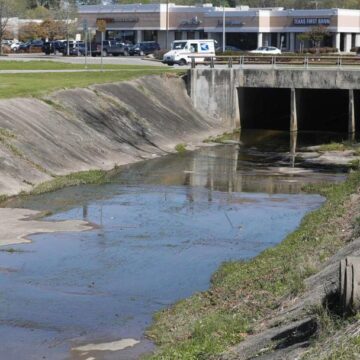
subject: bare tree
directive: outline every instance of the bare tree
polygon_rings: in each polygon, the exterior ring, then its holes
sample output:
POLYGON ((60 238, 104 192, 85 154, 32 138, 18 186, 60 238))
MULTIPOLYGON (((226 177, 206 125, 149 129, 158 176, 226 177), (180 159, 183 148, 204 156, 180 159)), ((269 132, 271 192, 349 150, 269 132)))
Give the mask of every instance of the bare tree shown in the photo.
POLYGON ((0 0, 0 55, 3 55, 2 43, 4 36, 6 32, 6 28, 8 24, 9 19, 13 13, 14 9, 12 0, 0 0))

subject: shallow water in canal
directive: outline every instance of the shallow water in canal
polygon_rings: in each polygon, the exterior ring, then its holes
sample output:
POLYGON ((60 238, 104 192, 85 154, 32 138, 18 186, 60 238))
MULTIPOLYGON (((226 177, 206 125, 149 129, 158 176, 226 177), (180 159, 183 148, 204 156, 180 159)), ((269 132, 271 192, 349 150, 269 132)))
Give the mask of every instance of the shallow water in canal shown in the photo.
POLYGON ((91 232, 33 235, 31 244, 11 246, 18 252, 0 252, 0 358, 8 360, 52 359, 134 359, 144 352, 151 351, 152 345, 144 336, 145 328, 150 325, 153 313, 185 297, 208 288, 211 275, 223 261, 251 258, 263 250, 276 244, 297 227, 305 213, 320 206, 324 199, 319 196, 301 193, 301 188, 305 183, 342 181, 345 177, 343 168, 310 167, 298 161, 294 155, 294 141, 299 147, 341 139, 341 135, 327 134, 301 134, 290 140, 288 133, 256 131, 249 131, 241 133, 241 145, 229 145, 203 148, 194 152, 169 156, 119 168, 109 184, 68 188, 49 194, 14 201, 10 206, 52 211, 52 215, 45 220, 85 219, 97 225, 91 232), (92 343, 106 343, 130 338, 140 342, 134 346, 120 351, 99 350, 81 351, 75 347, 92 343))

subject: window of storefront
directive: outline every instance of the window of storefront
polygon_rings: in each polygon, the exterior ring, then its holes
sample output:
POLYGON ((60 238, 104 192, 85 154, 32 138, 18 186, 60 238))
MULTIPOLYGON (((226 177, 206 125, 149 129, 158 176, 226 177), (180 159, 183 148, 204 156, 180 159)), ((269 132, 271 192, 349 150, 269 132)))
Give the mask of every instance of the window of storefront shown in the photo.
POLYGON ((107 32, 106 30, 105 38, 108 40, 115 40, 127 43, 135 43, 136 39, 136 32, 131 30, 108 30, 107 32))
POLYGON ((227 33, 226 36, 226 44, 232 46, 234 46, 242 50, 252 50, 256 48, 257 46, 257 34, 255 33, 227 33))
POLYGON ((193 31, 187 31, 187 39, 195 39, 195 32, 193 31))
POLYGON ((143 39, 145 41, 157 41, 157 31, 151 30, 144 30, 143 39))
POLYGON ((177 40, 182 40, 182 31, 175 31, 174 35, 174 39, 177 40))
POLYGON ((199 30, 199 38, 202 39, 207 39, 208 38, 208 34, 203 31, 202 29, 200 32, 199 30))

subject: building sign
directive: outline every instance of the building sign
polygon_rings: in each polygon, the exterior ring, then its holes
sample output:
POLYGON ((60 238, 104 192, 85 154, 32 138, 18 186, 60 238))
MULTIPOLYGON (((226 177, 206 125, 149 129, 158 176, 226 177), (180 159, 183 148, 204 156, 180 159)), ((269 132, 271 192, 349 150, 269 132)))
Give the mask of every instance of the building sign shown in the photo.
POLYGON ((105 20, 103 19, 97 19, 96 23, 97 27, 97 30, 101 32, 105 32, 106 30, 106 26, 107 24, 105 20))
POLYGON ((200 21, 196 15, 195 17, 181 21, 180 24, 182 26, 195 26, 195 27, 200 25, 202 23, 201 19, 200 21))
POLYGON ((115 21, 118 22, 120 22, 135 23, 139 22, 139 18, 137 17, 128 17, 124 18, 116 18, 115 21))
POLYGON ((321 26, 326 26, 330 25, 330 18, 293 18, 293 24, 299 26, 318 26, 323 25, 321 26))
MULTIPOLYGON (((225 26, 228 27, 239 27, 244 26, 244 23, 238 20, 225 20, 225 26)), ((218 26, 223 26, 223 20, 218 20, 217 25, 218 26)))

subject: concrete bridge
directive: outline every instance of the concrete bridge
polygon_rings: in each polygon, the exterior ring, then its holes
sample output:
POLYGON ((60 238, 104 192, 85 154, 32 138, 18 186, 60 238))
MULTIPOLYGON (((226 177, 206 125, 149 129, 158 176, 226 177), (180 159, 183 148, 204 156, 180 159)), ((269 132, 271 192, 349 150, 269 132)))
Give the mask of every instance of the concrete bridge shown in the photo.
POLYGON ((289 130, 293 131, 304 130, 322 130, 354 133, 360 126, 360 71, 347 69, 269 69, 213 68, 197 67, 189 70, 189 79, 188 86, 193 103, 198 110, 235 127, 289 130))

